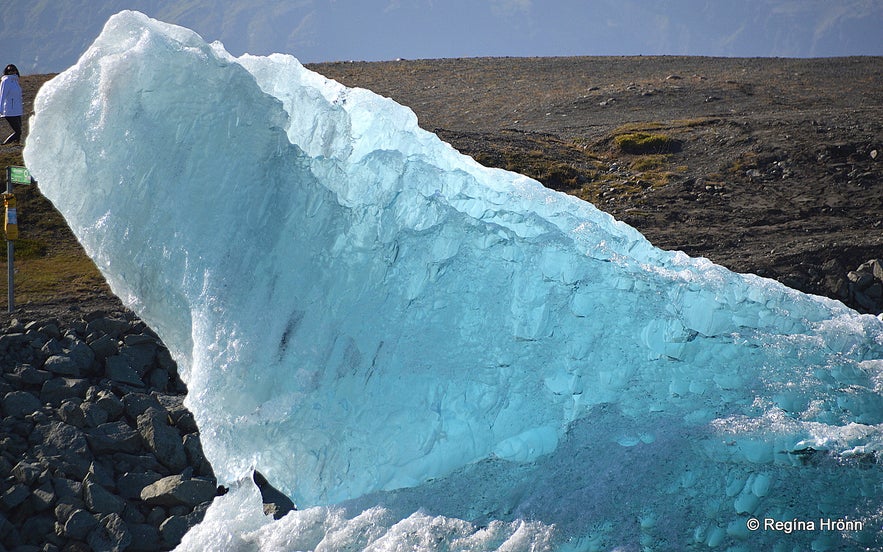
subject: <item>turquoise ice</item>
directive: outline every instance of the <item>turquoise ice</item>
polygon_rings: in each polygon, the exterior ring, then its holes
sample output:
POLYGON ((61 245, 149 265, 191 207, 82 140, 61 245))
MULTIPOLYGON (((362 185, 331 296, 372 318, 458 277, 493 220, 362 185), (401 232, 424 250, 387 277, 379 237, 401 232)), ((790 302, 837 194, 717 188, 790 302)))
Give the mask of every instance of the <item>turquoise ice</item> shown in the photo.
POLYGON ((39 93, 24 156, 43 193, 57 206, 118 296, 157 331, 179 364, 205 451, 221 481, 235 490, 214 503, 204 523, 186 537, 181 549, 355 549, 569 550, 717 548, 739 550, 883 545, 883 475, 879 462, 883 438, 883 320, 759 277, 733 273, 706 260, 655 248, 637 231, 578 199, 546 189, 527 177, 482 166, 420 128, 412 110, 363 89, 350 89, 307 70, 292 56, 234 57, 190 31, 124 11, 113 18, 77 64, 47 83, 39 93), (301 508, 277 523, 262 515, 255 489, 239 482, 256 466, 301 508), (860 531, 750 531, 750 519, 811 520, 861 520, 860 531))

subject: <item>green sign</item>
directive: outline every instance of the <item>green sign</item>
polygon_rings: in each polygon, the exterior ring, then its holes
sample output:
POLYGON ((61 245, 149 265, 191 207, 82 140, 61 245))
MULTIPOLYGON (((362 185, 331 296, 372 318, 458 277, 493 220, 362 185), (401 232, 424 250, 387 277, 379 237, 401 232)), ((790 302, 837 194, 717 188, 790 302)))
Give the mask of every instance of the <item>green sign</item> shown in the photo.
POLYGON ((31 176, 29 170, 25 167, 11 166, 7 167, 9 183, 18 184, 31 184, 32 182, 31 176))

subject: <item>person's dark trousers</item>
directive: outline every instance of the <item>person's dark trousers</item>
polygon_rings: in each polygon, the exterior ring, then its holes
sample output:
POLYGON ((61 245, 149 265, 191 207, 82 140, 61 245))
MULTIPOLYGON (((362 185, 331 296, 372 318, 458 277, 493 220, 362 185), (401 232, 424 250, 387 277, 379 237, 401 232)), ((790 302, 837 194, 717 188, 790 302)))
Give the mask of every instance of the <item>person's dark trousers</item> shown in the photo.
POLYGON ((20 116, 10 116, 4 118, 10 126, 14 132, 3 142, 4 145, 7 144, 20 141, 21 137, 22 117, 20 116))

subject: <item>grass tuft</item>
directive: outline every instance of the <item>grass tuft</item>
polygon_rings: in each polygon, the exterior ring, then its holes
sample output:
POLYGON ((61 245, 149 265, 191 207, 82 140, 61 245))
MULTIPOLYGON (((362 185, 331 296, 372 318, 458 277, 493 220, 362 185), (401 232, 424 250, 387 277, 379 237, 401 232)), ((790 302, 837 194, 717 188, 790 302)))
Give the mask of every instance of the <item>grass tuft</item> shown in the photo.
POLYGON ((680 151, 681 147, 680 142, 664 134, 654 134, 643 132, 636 132, 617 135, 614 139, 616 146, 624 153, 640 155, 649 154, 657 154, 674 153, 680 151))

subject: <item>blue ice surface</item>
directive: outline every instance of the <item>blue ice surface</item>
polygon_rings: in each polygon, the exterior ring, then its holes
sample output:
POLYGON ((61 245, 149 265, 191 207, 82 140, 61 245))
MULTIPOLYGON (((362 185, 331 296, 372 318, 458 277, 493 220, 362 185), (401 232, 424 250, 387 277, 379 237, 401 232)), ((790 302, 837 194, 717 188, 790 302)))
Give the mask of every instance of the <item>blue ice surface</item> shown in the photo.
POLYGON ((179 364, 206 454, 220 479, 234 491, 216 500, 203 523, 186 536, 180 549, 443 550, 772 549, 777 546, 820 549, 883 545, 880 454, 883 417, 883 321, 759 277, 733 273, 706 260, 657 249, 635 230, 582 201, 544 188, 528 177, 482 166, 419 127, 413 111, 366 90, 348 88, 307 70, 291 55, 233 57, 189 30, 155 21, 135 11, 115 15, 79 62, 40 89, 24 154, 26 163, 118 295, 159 333, 179 364), (255 466, 301 508, 278 522, 263 515, 255 488, 243 482, 255 466), (862 521, 861 530, 750 531, 750 520, 824 520, 862 521))

